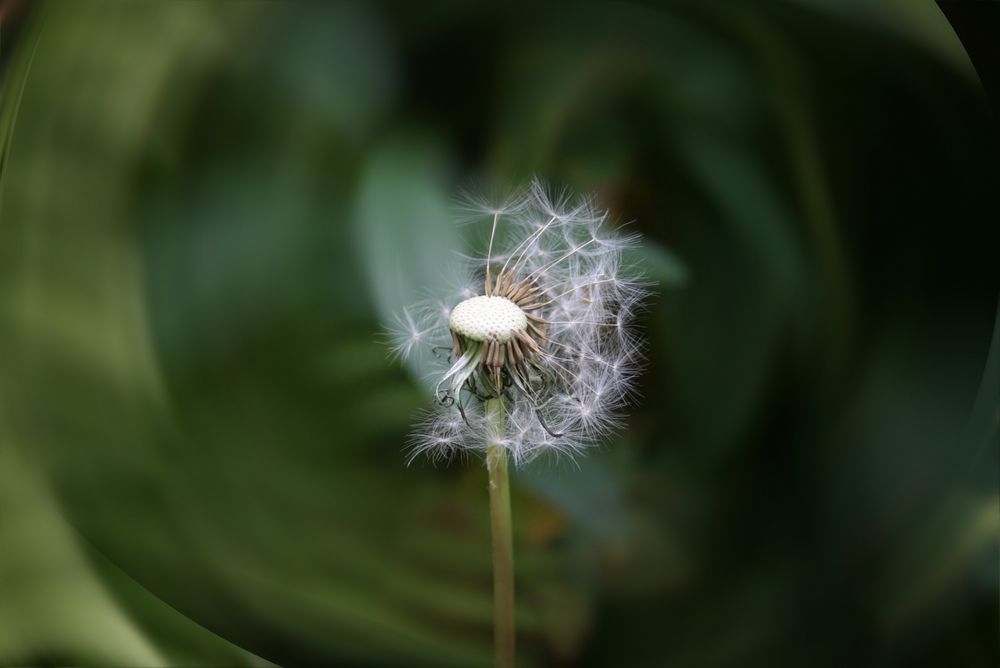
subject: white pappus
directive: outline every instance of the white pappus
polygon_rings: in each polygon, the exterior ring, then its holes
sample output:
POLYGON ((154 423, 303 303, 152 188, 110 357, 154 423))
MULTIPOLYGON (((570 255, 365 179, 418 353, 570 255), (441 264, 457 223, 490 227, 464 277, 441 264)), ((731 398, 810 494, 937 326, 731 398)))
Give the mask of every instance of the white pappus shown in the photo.
POLYGON ((554 196, 537 180, 498 206, 475 204, 466 207, 473 222, 479 221, 489 230, 485 256, 458 258, 464 278, 452 294, 416 304, 399 313, 390 330, 393 353, 406 359, 417 355, 436 385, 435 405, 418 422, 411 440, 411 459, 424 452, 435 458, 485 451, 489 444, 502 445, 518 465, 541 454, 576 455, 622 424, 622 410, 635 398, 634 383, 642 361, 643 343, 632 322, 650 291, 639 270, 625 261, 622 252, 638 244, 638 235, 621 233, 608 225, 609 213, 597 207, 594 197, 554 196), (485 425, 482 403, 502 397, 506 421, 502 433, 485 425))

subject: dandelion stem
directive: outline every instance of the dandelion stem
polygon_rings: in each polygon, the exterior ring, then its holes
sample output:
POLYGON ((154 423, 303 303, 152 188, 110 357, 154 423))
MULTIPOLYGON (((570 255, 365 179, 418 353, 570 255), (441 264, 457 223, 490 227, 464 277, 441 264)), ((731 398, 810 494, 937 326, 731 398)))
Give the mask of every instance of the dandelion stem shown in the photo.
POLYGON ((490 510, 493 558, 495 659, 497 668, 513 668, 515 655, 514 582, 510 497, 508 471, 508 457, 506 449, 499 441, 503 436, 505 428, 505 412, 502 397, 485 401, 486 415, 492 435, 486 455, 489 478, 490 510))

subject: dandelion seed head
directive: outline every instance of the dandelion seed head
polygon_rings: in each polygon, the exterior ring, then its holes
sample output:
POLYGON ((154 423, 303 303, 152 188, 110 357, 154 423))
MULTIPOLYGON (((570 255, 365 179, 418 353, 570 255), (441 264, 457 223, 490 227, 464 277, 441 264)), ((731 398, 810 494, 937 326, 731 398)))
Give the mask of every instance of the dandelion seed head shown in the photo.
POLYGON ((410 443, 410 458, 427 453, 434 461, 483 452, 489 444, 506 448, 517 466, 544 454, 574 458, 623 425, 622 409, 636 401, 635 381, 641 369, 644 343, 632 324, 650 291, 637 270, 623 261, 623 252, 639 243, 637 234, 622 234, 610 226, 608 213, 591 197, 575 198, 567 191, 554 191, 537 181, 503 199, 465 197, 461 206, 464 223, 481 224, 488 230, 486 254, 457 257, 461 273, 452 292, 406 308, 391 325, 391 352, 402 358, 417 358, 435 384, 435 406, 417 422, 410 443), (482 408, 484 401, 503 397, 506 425, 502 433, 487 429, 482 408))

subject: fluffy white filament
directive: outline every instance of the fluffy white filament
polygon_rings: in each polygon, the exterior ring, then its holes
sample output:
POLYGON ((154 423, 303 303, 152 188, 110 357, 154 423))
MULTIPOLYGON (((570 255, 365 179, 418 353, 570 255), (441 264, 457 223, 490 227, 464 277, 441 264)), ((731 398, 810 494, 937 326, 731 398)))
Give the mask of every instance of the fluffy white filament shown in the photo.
MULTIPOLYGON (((637 235, 624 235, 607 226, 608 212, 598 209, 592 197, 573 199, 565 195, 554 197, 537 180, 500 206, 469 205, 469 212, 490 227, 488 256, 466 257, 466 275, 452 295, 412 306, 399 315, 391 329, 393 353, 408 359, 417 355, 431 378, 440 379, 451 366, 452 337, 449 328, 450 309, 465 299, 484 294, 488 276, 534 281, 538 289, 537 309, 530 313, 545 321, 545 338, 538 362, 550 375, 541 397, 531 398, 511 387, 505 395, 506 429, 500 441, 518 465, 545 453, 576 456, 622 424, 622 411, 634 398, 634 384, 644 348, 631 323, 649 292, 637 269, 624 263, 623 252, 638 242, 637 235)), ((468 391, 448 402, 437 401, 421 418, 411 439, 411 458, 428 452, 434 459, 485 451, 490 430, 485 429, 479 400, 468 391)))

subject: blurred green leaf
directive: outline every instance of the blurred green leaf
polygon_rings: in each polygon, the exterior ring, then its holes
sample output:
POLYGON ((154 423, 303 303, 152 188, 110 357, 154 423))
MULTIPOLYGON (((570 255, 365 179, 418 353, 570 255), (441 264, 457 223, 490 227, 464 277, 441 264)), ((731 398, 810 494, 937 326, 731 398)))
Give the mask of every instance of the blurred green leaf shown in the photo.
POLYGON ((437 143, 429 139, 403 135, 386 139, 382 145, 374 148, 363 167, 355 208, 354 227, 367 272, 367 284, 380 315, 387 319, 418 299, 441 293, 448 288, 445 268, 455 261, 455 255, 462 247, 455 227, 454 216, 449 206, 448 163, 437 143))

